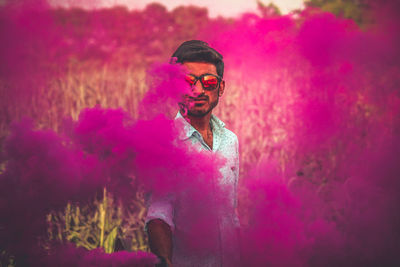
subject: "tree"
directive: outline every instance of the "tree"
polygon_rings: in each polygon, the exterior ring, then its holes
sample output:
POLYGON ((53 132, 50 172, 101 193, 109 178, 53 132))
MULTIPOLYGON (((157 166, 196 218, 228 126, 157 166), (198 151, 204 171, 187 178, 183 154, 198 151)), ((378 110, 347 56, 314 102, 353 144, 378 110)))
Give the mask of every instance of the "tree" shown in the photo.
POLYGON ((263 18, 268 17, 279 16, 281 15, 281 11, 280 10, 276 5, 271 2, 267 5, 262 2, 263 1, 258 0, 257 3, 258 8, 260 11, 263 18))
POLYGON ((361 26, 366 24, 370 22, 368 16, 368 14, 371 8, 371 0, 305 0, 305 5, 308 7, 315 7, 319 8, 324 11, 329 12, 341 17, 354 20, 358 24, 361 26))
POLYGON ((199 33, 201 29, 204 29, 207 24, 208 24, 210 20, 208 16, 208 9, 200 7, 189 5, 191 6, 181 6, 177 7, 172 11, 172 15, 176 25, 178 29, 176 29, 179 33, 176 38, 181 41, 193 38, 199 33))

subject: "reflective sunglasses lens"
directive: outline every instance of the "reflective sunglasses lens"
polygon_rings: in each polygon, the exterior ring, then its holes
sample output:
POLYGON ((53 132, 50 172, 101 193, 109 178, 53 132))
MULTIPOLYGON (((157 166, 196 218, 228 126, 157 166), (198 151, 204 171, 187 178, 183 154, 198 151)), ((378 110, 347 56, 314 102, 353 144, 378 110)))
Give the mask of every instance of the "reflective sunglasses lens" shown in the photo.
POLYGON ((194 77, 190 75, 186 75, 185 78, 185 79, 192 87, 193 83, 194 85, 195 79, 194 77))
POLYGON ((202 81, 203 85, 205 89, 211 89, 209 90, 215 89, 218 85, 218 79, 216 77, 209 75, 205 75, 207 76, 203 76, 202 81))

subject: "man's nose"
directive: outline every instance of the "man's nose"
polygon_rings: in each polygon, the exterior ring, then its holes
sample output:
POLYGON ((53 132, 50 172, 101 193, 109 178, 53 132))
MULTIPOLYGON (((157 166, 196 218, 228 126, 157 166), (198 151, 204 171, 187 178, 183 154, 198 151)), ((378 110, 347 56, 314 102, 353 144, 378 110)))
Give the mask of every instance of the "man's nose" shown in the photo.
POLYGON ((204 91, 203 87, 200 81, 198 80, 192 87, 193 94, 195 95, 199 95, 203 93, 204 91))

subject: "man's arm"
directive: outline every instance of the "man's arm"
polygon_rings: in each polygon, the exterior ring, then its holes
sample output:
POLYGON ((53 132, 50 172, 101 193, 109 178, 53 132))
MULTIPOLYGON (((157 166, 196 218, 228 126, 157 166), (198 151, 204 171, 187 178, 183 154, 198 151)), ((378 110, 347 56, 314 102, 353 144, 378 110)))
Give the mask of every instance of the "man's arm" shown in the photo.
POLYGON ((145 220, 146 222, 145 228, 147 232, 149 241, 149 245, 152 252, 156 255, 162 259, 162 263, 156 266, 160 267, 165 266, 171 266, 173 245, 172 242, 172 234, 174 230, 175 225, 173 220, 174 216, 174 195, 169 195, 161 197, 153 194, 149 200, 149 205, 146 218, 145 220))
POLYGON ((151 252, 152 252, 163 260, 165 260, 166 265, 159 265, 162 266, 172 266, 172 232, 170 226, 161 219, 152 219, 147 224, 147 231, 149 240, 149 244, 151 252))

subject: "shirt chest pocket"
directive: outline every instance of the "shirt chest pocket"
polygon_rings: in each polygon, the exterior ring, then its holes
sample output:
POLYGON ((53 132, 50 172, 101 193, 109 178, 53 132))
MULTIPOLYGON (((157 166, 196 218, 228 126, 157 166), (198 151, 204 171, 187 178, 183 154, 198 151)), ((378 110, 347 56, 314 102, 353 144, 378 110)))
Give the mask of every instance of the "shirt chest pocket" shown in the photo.
POLYGON ((231 172, 235 172, 237 171, 237 167, 235 163, 235 160, 233 159, 228 159, 227 161, 227 165, 229 169, 231 172))
POLYGON ((225 184, 234 184, 235 180, 236 167, 233 165, 226 165, 220 169, 222 177, 222 183, 225 184))
POLYGON ((235 165, 231 165, 230 168, 231 173, 232 173, 234 179, 234 177, 237 171, 237 167, 235 165))

